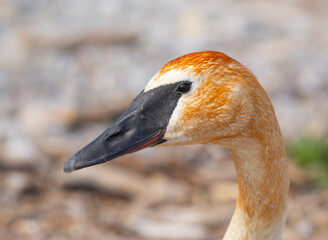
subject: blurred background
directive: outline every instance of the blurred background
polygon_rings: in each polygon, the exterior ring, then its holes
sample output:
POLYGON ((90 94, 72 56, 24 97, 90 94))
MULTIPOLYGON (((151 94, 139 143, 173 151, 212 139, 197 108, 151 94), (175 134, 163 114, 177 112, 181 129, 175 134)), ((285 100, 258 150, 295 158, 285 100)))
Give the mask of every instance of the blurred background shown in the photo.
POLYGON ((328 234, 328 93, 328 2, 324 0, 283 0, 273 1, 251 0, 246 1, 182 0, 151 1, 113 0, 0 0, 0 238, 4 240, 70 239, 159 240, 221 239, 233 213, 237 192, 235 171, 227 150, 217 146, 197 146, 148 149, 102 165, 67 174, 62 171, 63 163, 68 157, 97 136, 125 110, 131 100, 140 92, 148 81, 166 62, 186 53, 204 50, 214 50, 224 52, 249 67, 255 74, 270 96, 282 129, 290 159, 291 188, 288 215, 284 236, 285 240, 328 240, 328 234))

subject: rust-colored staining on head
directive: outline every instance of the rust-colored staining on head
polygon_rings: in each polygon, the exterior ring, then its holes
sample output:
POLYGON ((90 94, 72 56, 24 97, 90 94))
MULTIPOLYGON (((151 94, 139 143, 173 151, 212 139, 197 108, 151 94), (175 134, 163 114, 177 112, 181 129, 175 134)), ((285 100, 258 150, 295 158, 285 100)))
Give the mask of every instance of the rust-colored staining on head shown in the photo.
POLYGON ((229 69, 229 63, 231 66, 236 65, 242 66, 241 64, 224 54, 219 52, 209 51, 205 51, 203 52, 191 53, 180 57, 173 60, 164 65, 160 71, 152 78, 145 88, 145 91, 158 87, 162 85, 173 83, 180 81, 187 80, 195 81, 201 79, 206 79, 207 77, 211 77, 212 74, 219 70, 219 68, 224 68, 229 69))
POLYGON ((211 70, 211 68, 215 68, 218 64, 224 64, 224 62, 230 62, 233 60, 232 59, 223 53, 219 52, 211 51, 202 51, 204 52, 189 53, 191 54, 184 55, 173 60, 164 65, 164 66, 159 72, 160 76, 171 70, 182 70, 191 67, 194 69, 194 73, 197 74, 202 73, 202 72, 211 70))
MULTIPOLYGON (((193 70, 189 73, 195 87, 191 93, 181 98, 175 111, 171 119, 171 125, 175 127, 165 135, 169 138, 175 139, 177 135, 183 136, 187 143, 210 143, 221 138, 231 137, 239 134, 241 129, 247 125, 249 121, 249 114, 242 115, 243 111, 247 111, 249 103, 244 101, 247 87, 249 83, 256 80, 253 74, 245 67, 236 61, 222 53, 216 52, 208 51, 206 52, 194 53, 183 56, 172 61, 165 65, 159 72, 154 80, 162 83, 168 78, 162 79, 162 77, 174 72, 174 76, 180 75, 178 73, 193 70), (195 131, 195 126, 199 127, 195 131)), ((175 140, 174 144, 178 143, 175 140)))

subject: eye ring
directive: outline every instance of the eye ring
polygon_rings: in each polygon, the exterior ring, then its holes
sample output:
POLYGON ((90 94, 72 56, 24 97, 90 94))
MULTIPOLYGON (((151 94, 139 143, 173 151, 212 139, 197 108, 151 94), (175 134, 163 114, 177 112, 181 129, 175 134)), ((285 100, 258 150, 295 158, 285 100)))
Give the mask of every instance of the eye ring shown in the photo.
POLYGON ((187 81, 182 83, 177 87, 177 90, 175 90, 181 93, 186 93, 190 91, 192 83, 187 81))

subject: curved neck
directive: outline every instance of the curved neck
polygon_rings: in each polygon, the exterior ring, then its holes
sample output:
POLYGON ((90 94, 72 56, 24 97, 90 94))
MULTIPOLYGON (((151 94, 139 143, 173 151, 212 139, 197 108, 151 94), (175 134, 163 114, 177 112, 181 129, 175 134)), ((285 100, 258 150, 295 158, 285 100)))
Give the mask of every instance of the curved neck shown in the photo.
POLYGON ((237 172, 238 184, 238 197, 235 212, 224 238, 224 240, 264 240, 280 240, 286 217, 289 182, 287 170, 287 159, 280 131, 278 124, 273 124, 278 128, 270 134, 264 135, 267 131, 263 131, 258 137, 244 142, 242 149, 238 148, 228 148, 233 160, 237 172))

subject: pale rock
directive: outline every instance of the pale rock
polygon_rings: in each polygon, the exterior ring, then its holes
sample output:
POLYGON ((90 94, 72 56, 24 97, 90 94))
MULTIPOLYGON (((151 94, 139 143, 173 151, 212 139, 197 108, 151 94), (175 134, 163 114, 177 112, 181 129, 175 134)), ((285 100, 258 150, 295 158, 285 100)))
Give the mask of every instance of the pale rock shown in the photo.
POLYGON ((90 184, 99 189, 106 192, 107 191, 111 192, 113 191, 122 192, 130 196, 135 196, 141 193, 147 185, 147 180, 141 175, 135 172, 122 168, 112 165, 108 167, 101 165, 71 173, 66 175, 60 168, 60 172, 58 172, 58 179, 59 183, 63 186, 72 186, 80 184, 90 184))
POLYGON ((78 118, 78 112, 76 107, 72 102, 64 101, 60 102, 50 101, 43 101, 41 102, 31 102, 26 104, 21 110, 18 118, 20 121, 21 126, 25 128, 27 132, 33 136, 40 137, 45 135, 53 128, 62 128, 69 125, 74 123, 78 118))
POLYGON ((36 147, 35 144, 29 136, 14 122, 9 120, 0 122, 0 129, 2 133, 2 142, 0 146, 0 150, 2 159, 7 165, 15 167, 24 167, 33 165, 39 160, 41 156, 36 147))
POLYGON ((135 219, 131 224, 131 229, 135 231, 139 234, 145 237, 151 238, 172 239, 203 239, 207 234, 206 228, 202 226, 195 224, 185 223, 170 221, 169 222, 165 221, 161 221, 153 219, 145 219, 139 218, 141 219, 135 219))
POLYGON ((213 184, 212 184, 210 188, 211 194, 211 199, 216 202, 225 202, 236 201, 238 194, 238 186, 236 182, 218 182, 213 184))

